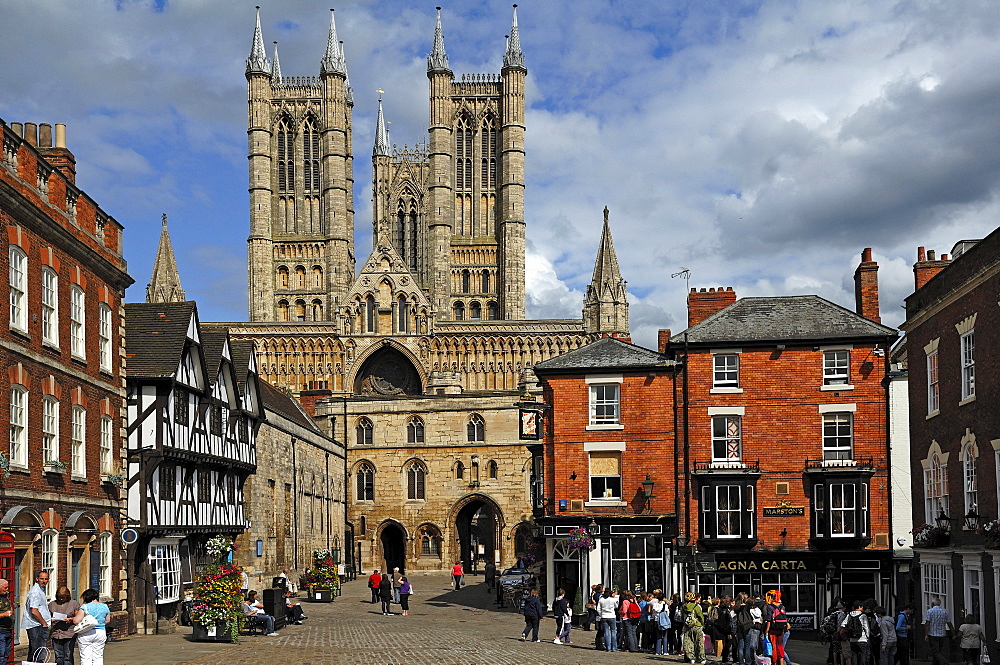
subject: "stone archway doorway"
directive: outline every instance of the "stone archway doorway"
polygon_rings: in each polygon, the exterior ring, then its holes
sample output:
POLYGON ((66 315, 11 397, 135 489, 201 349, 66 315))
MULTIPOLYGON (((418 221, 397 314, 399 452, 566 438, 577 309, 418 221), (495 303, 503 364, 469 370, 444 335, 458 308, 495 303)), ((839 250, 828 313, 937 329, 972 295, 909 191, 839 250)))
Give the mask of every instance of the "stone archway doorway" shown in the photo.
POLYGON ((406 536, 401 527, 396 523, 388 522, 383 527, 379 536, 385 572, 390 572, 397 567, 405 574, 406 554, 406 536))
POLYGON ((463 500, 455 514, 454 525, 457 536, 458 556, 466 573, 475 573, 484 568, 487 562, 496 561, 496 553, 501 550, 500 537, 503 527, 503 515, 496 503, 485 496, 475 495, 463 500))

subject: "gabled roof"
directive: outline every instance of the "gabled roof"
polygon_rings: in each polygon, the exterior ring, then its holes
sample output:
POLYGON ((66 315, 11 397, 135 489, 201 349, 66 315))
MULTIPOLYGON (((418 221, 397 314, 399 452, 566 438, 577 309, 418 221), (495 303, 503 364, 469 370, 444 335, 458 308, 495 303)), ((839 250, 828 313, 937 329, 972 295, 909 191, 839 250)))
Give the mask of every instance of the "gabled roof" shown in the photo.
POLYGON ((579 348, 534 365, 536 374, 579 371, 642 369, 673 364, 666 356, 651 350, 611 337, 605 337, 579 348))
POLYGON ((266 381, 260 381, 260 392, 263 405, 266 411, 275 413, 301 426, 313 431, 323 433, 320 429, 302 408, 300 404, 290 395, 277 388, 266 381))
POLYGON ((125 303, 125 329, 127 378, 168 378, 173 377, 181 360, 191 320, 197 321, 196 303, 191 301, 176 303, 125 303))
POLYGON ((202 330, 201 337, 203 355, 208 373, 208 379, 210 384, 214 384, 218 378, 225 345, 228 338, 228 333, 224 330, 202 330))
MULTIPOLYGON (((816 295, 743 298, 686 330, 689 343, 804 341, 896 337, 896 329, 876 323, 849 310, 816 295)), ((682 342, 685 336, 681 333, 672 337, 671 342, 682 342)))
POLYGON ((231 340, 230 347, 233 363, 238 383, 242 390, 247 378, 248 373, 250 366, 250 360, 254 353, 254 346, 252 341, 248 340, 231 340))

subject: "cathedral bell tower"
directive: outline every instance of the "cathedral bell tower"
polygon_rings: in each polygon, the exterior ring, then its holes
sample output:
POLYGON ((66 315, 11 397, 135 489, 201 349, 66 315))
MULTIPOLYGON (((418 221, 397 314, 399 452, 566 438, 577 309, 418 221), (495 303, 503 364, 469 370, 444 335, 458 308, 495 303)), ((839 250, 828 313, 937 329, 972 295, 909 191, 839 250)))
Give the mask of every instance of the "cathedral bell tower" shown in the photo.
POLYGON ((353 176, 351 134, 353 101, 342 44, 338 39, 332 11, 325 54, 320 62, 320 76, 281 76, 276 43, 273 61, 266 57, 258 10, 251 51, 247 60, 250 227, 248 246, 250 321, 326 321, 346 295, 354 280, 353 213, 353 176))

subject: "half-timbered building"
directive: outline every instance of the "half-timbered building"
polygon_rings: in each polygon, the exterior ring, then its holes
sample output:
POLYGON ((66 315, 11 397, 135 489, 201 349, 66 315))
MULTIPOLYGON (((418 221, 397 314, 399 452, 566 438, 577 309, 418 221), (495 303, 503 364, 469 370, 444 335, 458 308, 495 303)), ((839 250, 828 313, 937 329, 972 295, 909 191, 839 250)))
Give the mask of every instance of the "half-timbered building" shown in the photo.
POLYGON ((235 538, 247 528, 243 495, 246 478, 256 470, 255 440, 261 416, 261 402, 253 354, 240 355, 240 361, 247 364, 241 393, 230 340, 225 330, 202 332, 194 302, 127 304, 126 340, 128 363, 128 522, 140 532, 131 554, 138 582, 135 591, 137 629, 147 632, 170 630, 175 622, 179 605, 199 566, 210 562, 203 549, 206 540, 217 533, 235 538))

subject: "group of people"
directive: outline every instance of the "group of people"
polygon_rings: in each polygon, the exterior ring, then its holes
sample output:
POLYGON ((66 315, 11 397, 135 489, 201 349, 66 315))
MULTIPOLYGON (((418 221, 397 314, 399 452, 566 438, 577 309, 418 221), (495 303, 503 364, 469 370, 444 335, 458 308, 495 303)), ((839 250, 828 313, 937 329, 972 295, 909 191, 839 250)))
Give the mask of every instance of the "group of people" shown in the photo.
MULTIPOLYGON (((855 600, 847 607, 839 598, 822 621, 820 627, 821 638, 829 643, 827 665, 909 665, 911 642, 914 635, 914 608, 908 605, 898 610, 894 618, 872 599, 865 601, 855 600)), ((932 665, 947 665, 950 661, 947 654, 949 640, 954 637, 962 651, 964 664, 973 665, 980 663, 982 644, 986 639, 981 626, 973 615, 965 615, 964 620, 956 633, 945 609, 941 607, 939 599, 933 599, 924 616, 924 637, 928 644, 932 665)))
MULTIPOLYGON (((260 601, 256 590, 250 590, 246 594, 243 604, 243 612, 248 625, 260 625, 264 627, 266 636, 277 636, 276 627, 276 620, 274 616, 267 613, 264 604, 260 601)), ((286 590, 283 595, 285 599, 285 620, 296 625, 301 625, 304 620, 308 619, 303 610, 300 603, 294 601, 294 593, 286 590)))
MULTIPOLYGON (((46 587, 49 583, 49 572, 41 571, 35 574, 35 582, 26 597, 21 618, 21 625, 26 631, 28 639, 28 660, 38 660, 51 641, 56 665, 73 665, 75 650, 79 645, 81 665, 103 665, 106 639, 106 620, 111 611, 107 604, 98 601, 99 595, 93 588, 84 591, 79 601, 72 598, 69 589, 65 586, 57 588, 54 601, 47 601, 46 587)), ((8 581, 0 578, 0 664, 8 661, 13 643, 13 610, 8 581)))
POLYGON ((413 587, 406 577, 400 573, 400 569, 396 566, 391 573, 380 574, 379 570, 375 569, 368 579, 368 586, 371 592, 371 604, 381 603, 382 612, 383 616, 393 616, 392 607, 393 603, 400 605, 401 616, 409 616, 409 599, 413 592, 413 587))
MULTIPOLYGON (((789 620, 778 590, 769 591, 764 598, 743 593, 735 597, 703 598, 699 593, 674 594, 668 599, 662 590, 634 593, 598 584, 593 587, 585 605, 587 613, 581 620, 581 628, 586 631, 596 625, 595 649, 609 651, 649 652, 658 655, 683 655, 688 663, 706 663, 709 649, 722 664, 757 665, 761 653, 774 664, 793 665, 784 651, 790 632, 789 620)), ((526 625, 519 639, 539 642, 540 621, 547 614, 536 589, 532 589, 524 599, 522 611, 526 625)), ((556 621, 555 645, 571 643, 570 632, 572 609, 563 589, 557 589, 551 612, 556 621)))

